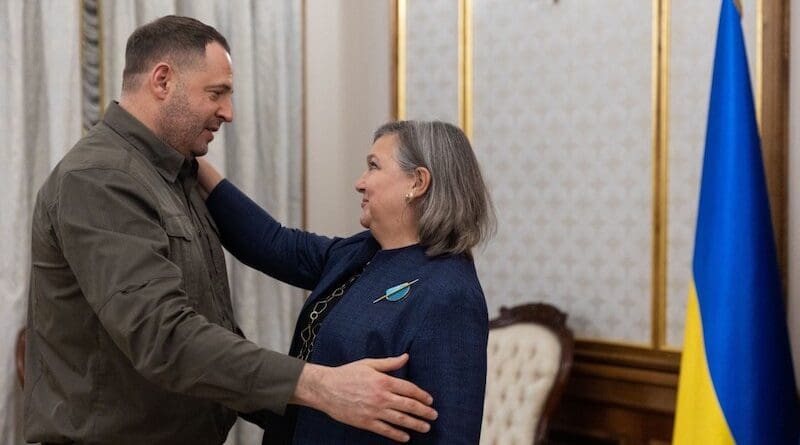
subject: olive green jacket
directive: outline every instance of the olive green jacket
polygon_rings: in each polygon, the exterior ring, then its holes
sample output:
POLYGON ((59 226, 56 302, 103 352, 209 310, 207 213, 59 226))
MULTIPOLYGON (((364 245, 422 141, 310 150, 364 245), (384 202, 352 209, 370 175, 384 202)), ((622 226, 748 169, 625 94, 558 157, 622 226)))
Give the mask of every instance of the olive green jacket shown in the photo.
POLYGON ((33 442, 104 444, 222 444, 239 411, 246 412, 264 409, 282 413, 294 390, 304 362, 261 348, 242 337, 233 315, 223 253, 215 227, 196 188, 196 161, 189 161, 158 138, 119 105, 111 103, 104 119, 71 149, 46 180, 37 197, 32 224, 32 263, 28 314, 25 382, 24 428, 26 440, 33 442))

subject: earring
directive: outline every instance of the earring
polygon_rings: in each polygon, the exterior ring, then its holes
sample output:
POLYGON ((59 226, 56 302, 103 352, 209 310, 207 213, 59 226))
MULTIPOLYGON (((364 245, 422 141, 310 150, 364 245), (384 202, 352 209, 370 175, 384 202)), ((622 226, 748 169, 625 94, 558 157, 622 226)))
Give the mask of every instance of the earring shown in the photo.
POLYGON ((405 196, 406 201, 410 201, 412 200, 414 196, 412 192, 408 192, 405 196))

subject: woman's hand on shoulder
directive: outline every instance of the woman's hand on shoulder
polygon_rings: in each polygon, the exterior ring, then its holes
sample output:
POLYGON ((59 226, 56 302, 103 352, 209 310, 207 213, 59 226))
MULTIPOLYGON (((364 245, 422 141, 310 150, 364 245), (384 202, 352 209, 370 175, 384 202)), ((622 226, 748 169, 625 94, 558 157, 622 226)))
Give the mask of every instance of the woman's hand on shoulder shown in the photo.
POLYGON ((197 158, 198 166, 198 182, 201 188, 201 193, 204 199, 210 194, 213 190, 223 179, 223 177, 219 171, 208 161, 201 158, 197 158))

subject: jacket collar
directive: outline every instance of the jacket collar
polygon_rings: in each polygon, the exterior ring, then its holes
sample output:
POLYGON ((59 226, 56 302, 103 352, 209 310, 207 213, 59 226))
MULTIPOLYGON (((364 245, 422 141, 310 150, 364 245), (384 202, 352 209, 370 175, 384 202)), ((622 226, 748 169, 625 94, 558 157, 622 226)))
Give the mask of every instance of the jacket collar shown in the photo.
POLYGON ((151 130, 120 106, 117 102, 113 101, 108 106, 103 119, 104 123, 135 147, 151 163, 164 179, 171 183, 175 182, 186 160, 183 155, 156 136, 151 130))

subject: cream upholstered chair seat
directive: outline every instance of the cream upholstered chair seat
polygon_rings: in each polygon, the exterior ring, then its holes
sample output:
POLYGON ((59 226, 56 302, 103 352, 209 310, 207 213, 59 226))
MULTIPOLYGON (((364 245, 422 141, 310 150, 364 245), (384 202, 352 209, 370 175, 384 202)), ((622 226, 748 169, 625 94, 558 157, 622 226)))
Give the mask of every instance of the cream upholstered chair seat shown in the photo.
POLYGON ((546 433, 548 420, 555 408, 565 385, 572 362, 573 346, 572 332, 565 325, 566 315, 550 304, 536 303, 510 308, 501 308, 499 317, 491 321, 487 353, 488 363, 486 393, 480 445, 526 445, 542 443, 546 433))

